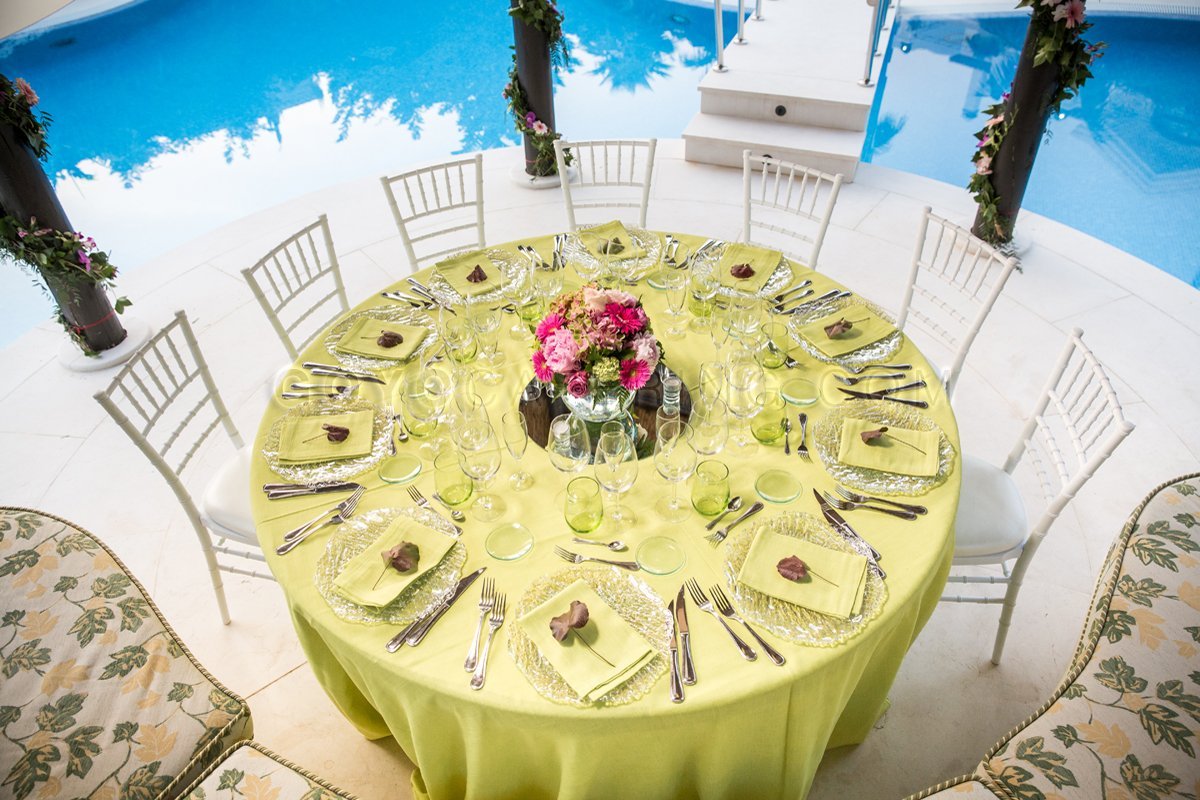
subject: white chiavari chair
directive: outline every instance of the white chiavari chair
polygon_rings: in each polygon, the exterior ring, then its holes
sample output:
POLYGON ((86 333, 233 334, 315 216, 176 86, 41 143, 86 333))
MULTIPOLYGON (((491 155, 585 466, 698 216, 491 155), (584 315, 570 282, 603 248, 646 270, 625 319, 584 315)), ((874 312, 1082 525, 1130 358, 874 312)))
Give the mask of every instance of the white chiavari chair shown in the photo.
POLYGON ((381 177, 381 181, 413 272, 458 251, 485 247, 484 203, 482 153, 473 156, 438 164, 397 175, 381 177))
MULTIPOLYGON (((570 230, 578 230, 577 211, 582 210, 618 208, 637 209, 637 220, 621 220, 645 229, 657 140, 595 140, 570 142, 560 139, 554 143, 558 173, 562 178, 563 197, 570 230), (574 175, 571 180, 566 161, 568 151, 572 160, 570 168, 574 175)), ((605 210, 594 222, 602 222, 614 216, 605 210)))
POLYGON ((811 269, 817 269, 818 258, 843 181, 842 174, 833 175, 800 165, 764 156, 753 156, 750 150, 743 150, 743 215, 742 242, 774 245, 780 237, 784 254, 811 269), (755 236, 755 228, 767 234, 771 242, 755 236))

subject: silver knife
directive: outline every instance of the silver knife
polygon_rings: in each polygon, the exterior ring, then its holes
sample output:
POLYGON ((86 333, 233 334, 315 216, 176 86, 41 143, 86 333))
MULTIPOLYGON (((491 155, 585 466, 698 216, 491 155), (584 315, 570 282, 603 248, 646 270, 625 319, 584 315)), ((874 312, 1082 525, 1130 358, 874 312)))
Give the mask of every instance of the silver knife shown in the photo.
POLYGON ((302 367, 310 371, 315 375, 338 377, 351 380, 356 380, 382 384, 387 382, 373 375, 349 370, 341 367, 313 362, 303 362, 302 367))
POLYGON ((684 700, 683 688, 680 680, 677 635, 675 620, 674 600, 668 606, 670 619, 671 637, 669 645, 671 657, 670 682, 670 693, 672 702, 679 703, 684 700))
POLYGON ((681 586, 675 604, 675 616, 683 653, 682 672, 682 682, 686 685, 693 685, 697 682, 690 642, 690 636, 685 597, 685 588, 681 586))
POLYGON ((881 554, 876 550, 852 528, 838 512, 822 497, 814 487, 814 495, 825 517, 840 535, 858 549, 866 550, 862 554, 867 557, 869 567, 882 579, 886 579, 886 572, 878 565, 878 561, 882 558, 881 554))
POLYGON ((407 279, 413 291, 427 299, 441 308, 456 316, 456 312, 438 297, 427 287, 411 277, 407 279))
POLYGON ((388 652, 396 652, 411 637, 417 637, 415 642, 407 642, 412 646, 417 645, 432 626, 476 580, 486 569, 486 565, 460 579, 454 590, 444 599, 440 605, 423 617, 419 618, 412 623, 387 642, 385 646, 388 652))
POLYGON ((886 401, 898 403, 925 409, 929 407, 929 402, 921 400, 912 400, 901 398, 892 397, 874 392, 866 392, 856 391, 838 387, 838 391, 855 399, 868 399, 886 401))

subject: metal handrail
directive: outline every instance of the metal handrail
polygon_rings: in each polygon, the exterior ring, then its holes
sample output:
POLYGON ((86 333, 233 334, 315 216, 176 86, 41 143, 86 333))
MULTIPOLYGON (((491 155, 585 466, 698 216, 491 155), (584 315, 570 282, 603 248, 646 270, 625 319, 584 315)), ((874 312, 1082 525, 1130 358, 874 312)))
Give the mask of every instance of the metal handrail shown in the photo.
POLYGON ((716 41, 717 61, 714 71, 721 73, 728 71, 724 63, 723 53, 724 49, 723 40, 723 19, 722 0, 714 0, 714 9, 716 41))
POLYGON ((744 28, 745 18, 744 0, 738 0, 737 23, 737 34, 735 42, 740 45, 745 44, 744 28))
POLYGON ((860 86, 868 87, 872 85, 873 61, 877 51, 883 23, 886 17, 886 13, 891 4, 891 0, 865 0, 872 8, 872 17, 868 35, 868 43, 862 80, 858 82, 860 86))

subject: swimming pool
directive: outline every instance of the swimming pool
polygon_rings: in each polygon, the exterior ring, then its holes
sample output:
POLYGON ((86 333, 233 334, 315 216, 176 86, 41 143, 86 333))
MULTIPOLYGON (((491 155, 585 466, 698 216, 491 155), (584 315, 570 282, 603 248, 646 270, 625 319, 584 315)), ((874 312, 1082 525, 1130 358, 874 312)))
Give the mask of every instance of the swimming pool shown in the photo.
MULTIPOLYGON (((1200 97, 1193 84, 1200 71, 1200 20, 1096 13, 1088 39, 1109 43, 1104 56, 1092 67, 1095 76, 1049 125, 1049 139, 1041 145, 1023 207, 1064 223, 1121 248, 1200 288, 1200 264, 1196 257, 1200 216, 1200 97)), ((983 124, 982 109, 996 102, 1012 81, 1029 14, 979 15, 931 15, 902 12, 893 32, 870 122, 862 160, 965 186, 973 170, 974 134, 983 124)))
MULTIPOLYGON (((395 171, 413 163, 519 142, 501 95, 509 66, 512 29, 504 1, 451 0, 415 6, 390 0, 259 0, 231 5, 225 0, 146 0, 121 10, 32 37, 0 41, 0 73, 29 80, 54 118, 50 133, 52 153, 45 166, 74 225, 95 238, 124 272, 215 227, 324 186, 395 171)), ((560 73, 555 97, 558 127, 567 137, 678 137, 699 106, 698 82, 715 56, 712 6, 695 0, 559 0, 572 46, 572 65, 560 73)), ((50 307, 18 269, 0 264, 0 347, 49 315, 50 307)), ((723 23, 728 42, 736 30, 736 14, 728 11, 723 23)))

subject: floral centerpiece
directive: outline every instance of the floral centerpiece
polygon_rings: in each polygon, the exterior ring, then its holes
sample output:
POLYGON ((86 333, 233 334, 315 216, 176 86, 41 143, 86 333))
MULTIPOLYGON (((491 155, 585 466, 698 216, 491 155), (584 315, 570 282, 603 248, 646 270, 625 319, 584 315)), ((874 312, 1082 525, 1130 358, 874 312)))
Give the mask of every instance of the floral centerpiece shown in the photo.
POLYGON ((536 348, 531 357, 536 380, 559 394, 576 415, 588 421, 597 422, 615 418, 628 408, 636 391, 646 385, 663 356, 661 345, 651 330, 649 319, 639 299, 624 291, 600 288, 593 283, 576 291, 564 294, 552 301, 544 318, 535 327, 536 348))

